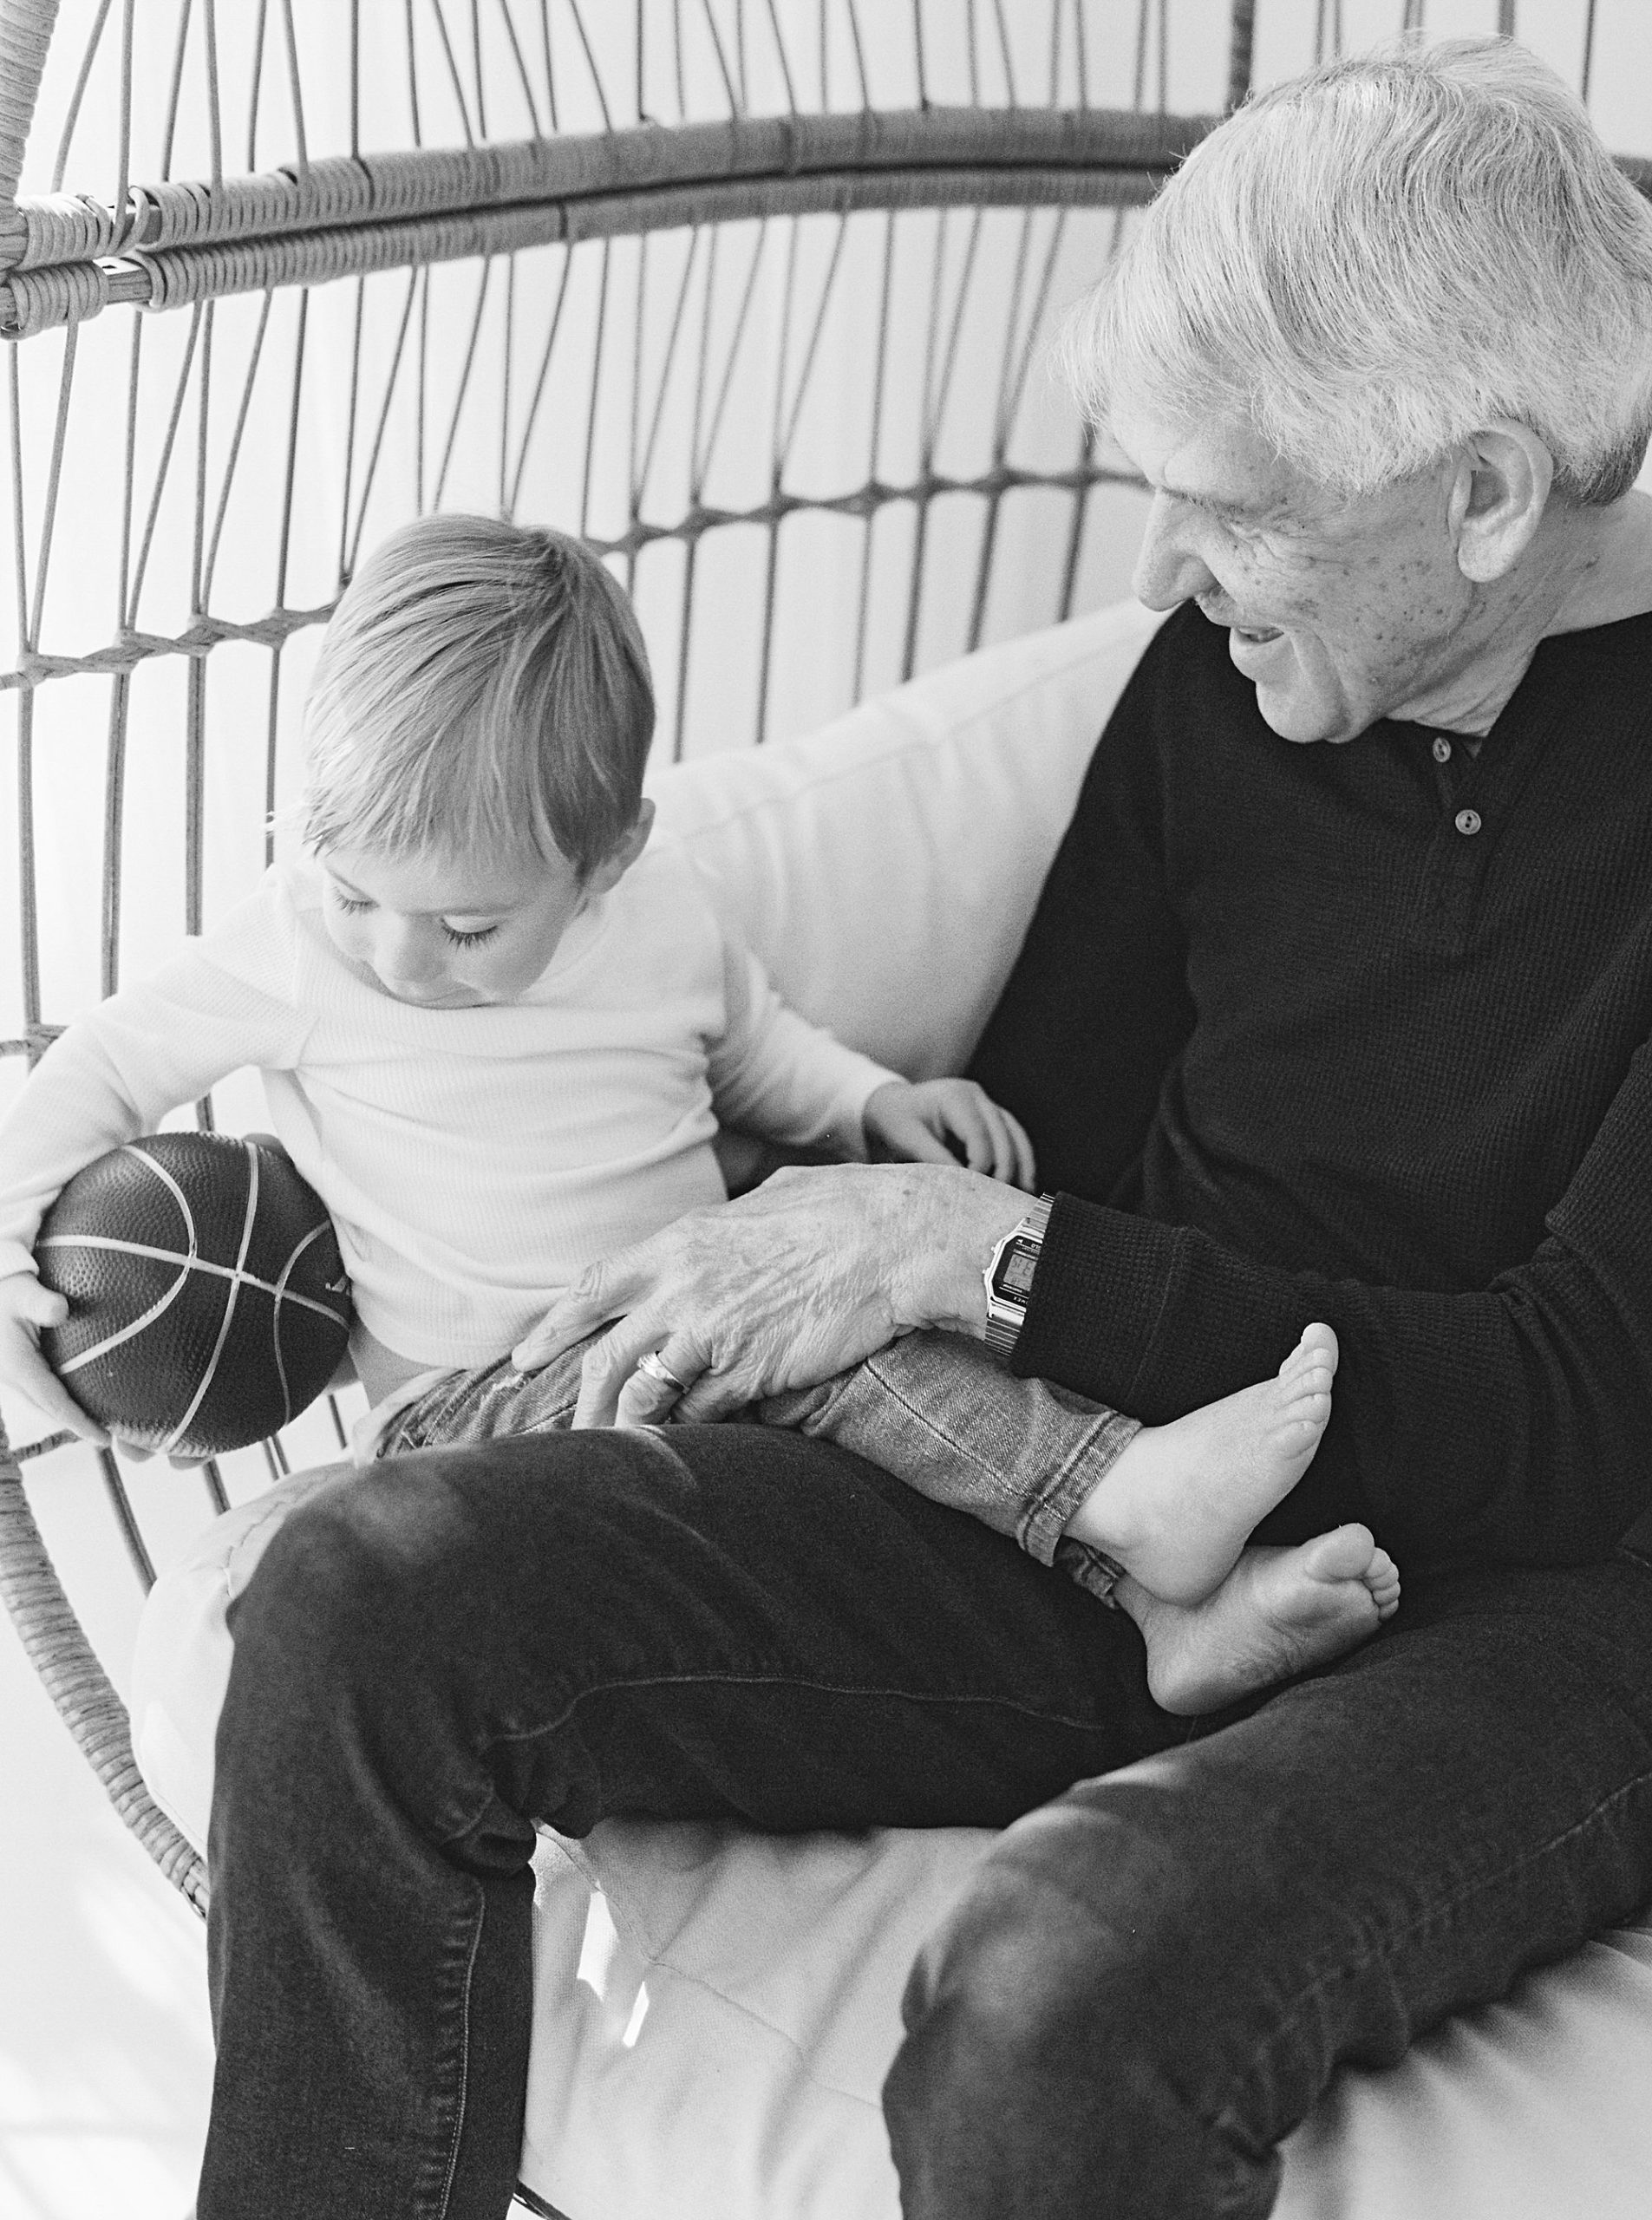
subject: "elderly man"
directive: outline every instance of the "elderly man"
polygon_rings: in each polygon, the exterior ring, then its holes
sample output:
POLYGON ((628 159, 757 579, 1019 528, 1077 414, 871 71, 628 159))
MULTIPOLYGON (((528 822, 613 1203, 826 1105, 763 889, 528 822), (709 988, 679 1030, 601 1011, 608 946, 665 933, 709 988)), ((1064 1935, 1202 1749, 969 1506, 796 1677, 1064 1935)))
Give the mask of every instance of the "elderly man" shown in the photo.
MULTIPOLYGON (((1393 2060, 1419 2030, 1634 1910, 1652 1885, 1652 504, 1630 491, 1652 424, 1652 224, 1557 82, 1516 48, 1477 43, 1338 66, 1259 99, 1203 145, 1151 211, 1075 343, 1090 396, 1153 491, 1138 590, 1172 617, 1119 702, 976 1070, 1032 1130, 1054 1211, 1029 1228, 1012 1367, 1154 1420, 1266 1374, 1310 1316, 1342 1338, 1336 1409, 1316 1463, 1263 1540, 1365 1518, 1405 1561, 1408 1595, 1388 1629, 1335 1666, 1193 1723, 1150 1701, 1137 1628, 997 1537, 828 1444, 745 1426, 597 1431, 429 1453, 315 1496, 278 1536, 239 1607, 214 1816, 212 1961, 220 2063, 200 2220, 500 2220, 511 2197, 526 2068, 532 1820, 578 1833, 608 1812, 735 1816, 762 1827, 1013 1822, 914 1972, 886 2106, 909 2220, 1166 2220, 1268 2211, 1282 2138, 1345 2060, 1393 2060)), ((962 1170, 904 1165, 797 1172, 611 1261, 519 1353, 529 1365, 612 1320, 586 1369, 587 1420, 657 1417, 646 1353, 686 1382, 685 1421, 825 1377, 915 1326, 985 1332, 985 1270, 1025 1204, 962 1170)), ((1102 1549, 1118 1538, 1103 1477, 1072 1529, 1102 1549)))

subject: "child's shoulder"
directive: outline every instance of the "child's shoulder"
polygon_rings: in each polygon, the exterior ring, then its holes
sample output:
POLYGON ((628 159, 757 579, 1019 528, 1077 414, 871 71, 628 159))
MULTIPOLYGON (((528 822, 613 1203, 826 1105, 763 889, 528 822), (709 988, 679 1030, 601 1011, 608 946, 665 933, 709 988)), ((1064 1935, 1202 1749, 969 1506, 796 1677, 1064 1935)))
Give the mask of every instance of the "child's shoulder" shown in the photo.
POLYGON ((610 978, 646 976, 664 991, 702 977, 721 976, 726 937, 712 890, 692 862, 677 849, 650 847, 571 929, 542 984, 550 1000, 575 989, 575 981, 598 970, 610 978))
POLYGON ((719 932, 714 886, 685 849, 673 843, 656 846, 651 843, 606 898, 614 914, 632 924, 695 936, 719 932))

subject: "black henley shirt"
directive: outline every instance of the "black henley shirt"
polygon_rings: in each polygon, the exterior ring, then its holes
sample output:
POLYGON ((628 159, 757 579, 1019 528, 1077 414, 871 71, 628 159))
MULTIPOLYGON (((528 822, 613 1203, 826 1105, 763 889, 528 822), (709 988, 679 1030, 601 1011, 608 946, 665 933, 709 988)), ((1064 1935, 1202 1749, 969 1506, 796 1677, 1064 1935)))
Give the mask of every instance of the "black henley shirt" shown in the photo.
POLYGON ((1547 639, 1478 754, 1448 731, 1383 721, 1348 745, 1292 745, 1267 727, 1218 629, 1189 604, 1161 627, 1109 720, 1015 970, 973 1061, 972 1074, 1028 1125, 1044 1188, 1059 1192, 1015 1367, 1158 1422, 1273 1371, 1310 1318, 1328 1319, 1342 1344, 1331 1424, 1307 1478, 1259 1531, 1262 1539, 1294 1540, 1349 1517, 1366 1519, 1403 1564, 1470 1557, 1538 1564, 1600 1557, 1652 1499, 1652 615, 1547 639))

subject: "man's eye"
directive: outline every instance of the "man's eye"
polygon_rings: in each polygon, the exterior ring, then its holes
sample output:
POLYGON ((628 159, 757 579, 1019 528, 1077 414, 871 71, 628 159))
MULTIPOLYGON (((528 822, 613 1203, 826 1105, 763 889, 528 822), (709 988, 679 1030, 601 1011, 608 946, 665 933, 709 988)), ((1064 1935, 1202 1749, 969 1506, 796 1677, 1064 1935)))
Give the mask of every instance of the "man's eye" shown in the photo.
POLYGON ((500 929, 497 924, 471 931, 460 931, 443 922, 443 934, 450 944, 459 947, 473 947, 488 941, 496 936, 500 929))

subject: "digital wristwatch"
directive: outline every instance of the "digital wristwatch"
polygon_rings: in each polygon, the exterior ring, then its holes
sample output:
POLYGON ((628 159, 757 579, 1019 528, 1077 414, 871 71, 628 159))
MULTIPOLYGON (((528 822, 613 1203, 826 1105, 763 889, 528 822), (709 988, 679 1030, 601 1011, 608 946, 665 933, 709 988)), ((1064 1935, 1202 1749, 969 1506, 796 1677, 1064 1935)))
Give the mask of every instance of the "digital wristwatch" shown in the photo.
POLYGON ((1023 1324, 1033 1281, 1054 1199, 1047 1194, 1033 1204, 1020 1222, 996 1244, 983 1276, 986 1294, 986 1345, 990 1354, 1006 1361, 1014 1350, 1023 1324))

